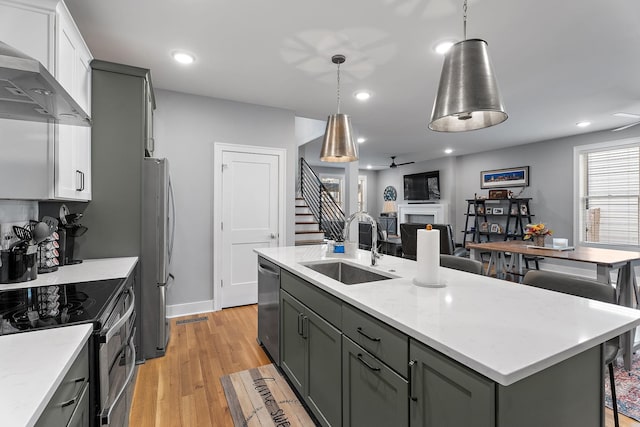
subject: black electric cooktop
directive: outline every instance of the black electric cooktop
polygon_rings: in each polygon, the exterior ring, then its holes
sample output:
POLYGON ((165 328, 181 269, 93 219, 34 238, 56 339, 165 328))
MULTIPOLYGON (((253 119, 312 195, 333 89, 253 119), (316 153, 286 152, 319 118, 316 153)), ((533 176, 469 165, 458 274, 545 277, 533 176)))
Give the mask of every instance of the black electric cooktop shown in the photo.
POLYGON ((96 328, 100 327, 100 321, 110 301, 122 283, 123 279, 111 279, 105 280, 58 285, 45 286, 6 290, 0 291, 0 335, 66 325, 95 322, 96 328))

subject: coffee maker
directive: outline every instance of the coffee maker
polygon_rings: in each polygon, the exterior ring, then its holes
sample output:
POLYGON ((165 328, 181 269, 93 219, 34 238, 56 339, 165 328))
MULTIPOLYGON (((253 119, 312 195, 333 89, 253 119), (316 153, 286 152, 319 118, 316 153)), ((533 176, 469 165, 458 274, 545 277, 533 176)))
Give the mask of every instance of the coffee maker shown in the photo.
POLYGON ((85 234, 88 228, 78 223, 78 221, 82 218, 83 214, 79 213, 69 213, 65 205, 63 210, 61 207, 60 222, 58 229, 59 239, 59 265, 69 265, 82 263, 82 260, 74 258, 75 242, 76 237, 79 237, 85 234))

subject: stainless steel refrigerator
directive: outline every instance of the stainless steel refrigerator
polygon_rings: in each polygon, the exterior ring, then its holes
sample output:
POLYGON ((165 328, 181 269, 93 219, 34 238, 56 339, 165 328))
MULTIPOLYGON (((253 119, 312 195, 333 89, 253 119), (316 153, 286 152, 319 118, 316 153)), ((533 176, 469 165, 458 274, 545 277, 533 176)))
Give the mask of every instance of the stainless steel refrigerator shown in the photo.
POLYGON ((166 294, 174 278, 170 271, 175 229, 175 205, 170 177, 168 160, 164 158, 143 158, 142 228, 141 277, 141 322, 142 350, 144 359, 154 358, 164 355, 169 338, 170 328, 166 313, 166 294))

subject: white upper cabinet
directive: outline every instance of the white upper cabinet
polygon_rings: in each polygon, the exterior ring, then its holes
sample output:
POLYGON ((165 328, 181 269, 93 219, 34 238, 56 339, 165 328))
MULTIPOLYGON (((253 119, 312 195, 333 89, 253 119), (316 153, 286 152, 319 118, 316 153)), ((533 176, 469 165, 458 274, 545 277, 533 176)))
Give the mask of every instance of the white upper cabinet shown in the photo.
MULTIPOLYGON (((63 125, 57 125, 56 142, 54 157, 54 198, 61 199, 91 200, 91 135, 90 128, 77 126, 63 125)), ((90 63, 92 57, 65 5, 61 2, 57 5, 56 58, 56 78, 86 112, 90 115, 91 81, 91 72, 90 63)))
MULTIPOLYGON (((45 200, 50 199, 77 200, 91 200, 91 129, 87 127, 40 123, 7 119, 0 119, 0 145, 3 155, 0 159, 0 198, 45 200)), ((90 116, 91 105, 91 69, 89 64, 93 58, 64 3, 58 0, 0 0, 0 40, 40 61, 90 116)))

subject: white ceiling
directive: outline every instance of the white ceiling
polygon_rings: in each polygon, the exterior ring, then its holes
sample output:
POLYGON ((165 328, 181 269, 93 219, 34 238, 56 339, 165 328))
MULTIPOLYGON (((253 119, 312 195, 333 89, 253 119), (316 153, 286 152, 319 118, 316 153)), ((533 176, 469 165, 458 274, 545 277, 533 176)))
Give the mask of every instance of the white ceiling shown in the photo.
POLYGON ((323 120, 336 109, 336 66, 329 61, 332 54, 341 53, 348 57, 341 69, 342 112, 351 114, 355 132, 368 140, 360 146, 360 164, 389 165, 388 155, 397 155, 396 162, 427 160, 444 156, 443 149, 449 147, 459 155, 626 125, 634 119, 611 116, 616 112, 640 113, 640 0, 542 0, 532 1, 470 0, 468 12, 468 37, 486 39, 509 119, 496 127, 464 133, 435 133, 427 128, 444 58, 431 50, 439 41, 462 38, 462 0, 325 0, 316 2, 296 0, 65 0, 95 58, 152 69, 154 87, 293 110, 297 116, 323 120), (178 65, 169 55, 178 48, 194 53, 198 60, 190 66, 178 65), (351 96, 358 89, 369 89, 374 96, 364 104, 351 96), (593 124, 583 130, 574 124, 587 119, 593 124))

